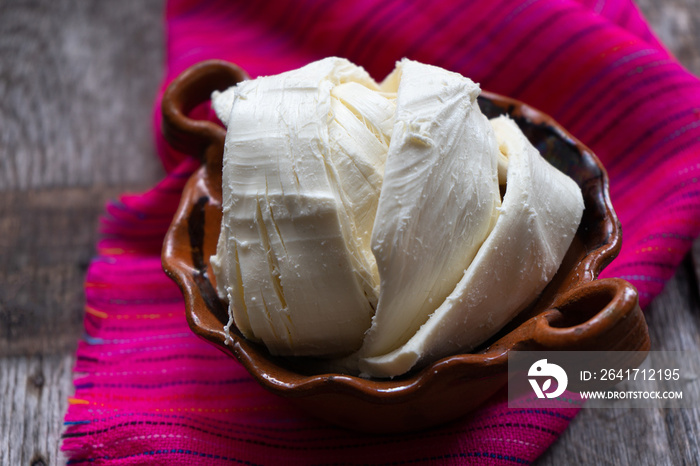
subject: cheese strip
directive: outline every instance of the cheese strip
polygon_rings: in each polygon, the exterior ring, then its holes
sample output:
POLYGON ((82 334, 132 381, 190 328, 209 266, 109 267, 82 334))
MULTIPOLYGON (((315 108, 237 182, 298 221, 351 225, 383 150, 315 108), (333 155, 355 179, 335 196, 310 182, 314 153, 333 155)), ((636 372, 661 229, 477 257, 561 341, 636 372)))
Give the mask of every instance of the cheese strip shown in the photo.
POLYGON ((396 115, 372 237, 372 250, 377 260, 381 285, 378 307, 360 353, 364 358, 380 355, 406 343, 454 288, 490 231, 496 216, 500 200, 497 172, 497 147, 492 128, 476 102, 480 87, 467 78, 439 68, 404 59, 387 82, 398 82, 396 115))
POLYGON ((365 331, 369 326, 379 286, 376 264, 369 248, 369 237, 380 190, 384 161, 394 109, 391 99, 380 94, 376 83, 360 68, 343 59, 331 58, 279 75, 240 83, 234 90, 213 94, 214 108, 228 127, 225 147, 223 177, 223 222, 216 255, 211 260, 220 296, 229 301, 231 320, 246 337, 263 342, 272 353, 288 355, 333 355, 346 354, 359 348, 365 331), (349 131, 355 139, 338 136, 349 131), (357 87, 348 89, 345 82, 357 87))
POLYGON ((395 95, 380 93, 356 82, 339 84, 331 92, 331 106, 333 117, 328 126, 330 145, 329 155, 330 181, 337 186, 341 202, 340 215, 353 267, 360 278, 363 290, 373 309, 376 308, 379 292, 379 277, 375 259, 370 246, 371 235, 381 189, 386 157, 391 137, 395 107, 395 95))
POLYGON ((521 310, 535 299, 555 274, 575 234, 583 212, 583 199, 579 188, 574 181, 550 165, 530 143, 515 123, 506 117, 500 117, 491 121, 501 150, 507 161, 507 186, 496 224, 457 286, 417 332, 404 344, 382 355, 366 358, 360 361, 360 369, 368 375, 380 377, 390 377, 404 373, 419 364, 459 352, 469 351, 496 333, 521 310))

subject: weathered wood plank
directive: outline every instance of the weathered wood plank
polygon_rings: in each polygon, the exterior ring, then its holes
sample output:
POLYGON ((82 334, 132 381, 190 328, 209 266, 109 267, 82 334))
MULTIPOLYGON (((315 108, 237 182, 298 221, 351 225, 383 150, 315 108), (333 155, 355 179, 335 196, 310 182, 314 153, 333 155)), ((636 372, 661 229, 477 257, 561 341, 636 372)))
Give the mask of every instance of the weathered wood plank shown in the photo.
POLYGON ((663 1, 653 0, 635 0, 658 37, 662 42, 679 60, 683 65, 695 74, 700 76, 700 2, 696 0, 667 0, 663 1))
POLYGON ((138 184, 155 179, 161 170, 153 153, 153 144, 150 127, 152 103, 162 73, 163 53, 161 17, 163 1, 84 2, 79 0, 37 1, 6 0, 0 3, 0 116, 0 190, 44 189, 53 187, 138 184))
POLYGON ((85 2, 78 0, 43 0, 30 2, 10 0, 0 3, 0 179, 0 345, 0 355, 48 353, 73 348, 81 330, 83 303, 82 283, 89 260, 94 255, 98 220, 106 200, 125 190, 144 190, 163 175, 155 153, 151 124, 152 106, 162 73, 164 52, 162 19, 164 1, 85 2))
POLYGON ((23 356, 0 358, 0 465, 31 465, 35 466, 65 463, 65 458, 60 451, 63 420, 67 406, 67 398, 73 394, 73 379, 72 375, 73 357, 72 352, 60 355, 27 357, 23 356))
POLYGON ((698 290, 700 290, 700 239, 694 242, 690 254, 693 271, 695 279, 695 285, 698 290))
POLYGON ((84 275, 97 241, 97 217, 102 213, 104 202, 124 191, 144 190, 163 175, 154 152, 151 123, 152 104, 162 75, 164 53, 162 20, 164 0, 105 2, 86 2, 79 0, 0 1, 0 208, 0 465, 64 464, 59 448, 68 397, 73 394, 72 368, 76 342, 82 329, 84 275))
POLYGON ((40 354, 50 354, 56 351, 72 351, 81 332, 84 303, 83 283, 88 265, 95 252, 95 246, 98 236, 98 218, 103 212, 105 201, 120 194, 123 188, 67 188, 19 192, 0 192, 0 297, 0 356, 40 354))

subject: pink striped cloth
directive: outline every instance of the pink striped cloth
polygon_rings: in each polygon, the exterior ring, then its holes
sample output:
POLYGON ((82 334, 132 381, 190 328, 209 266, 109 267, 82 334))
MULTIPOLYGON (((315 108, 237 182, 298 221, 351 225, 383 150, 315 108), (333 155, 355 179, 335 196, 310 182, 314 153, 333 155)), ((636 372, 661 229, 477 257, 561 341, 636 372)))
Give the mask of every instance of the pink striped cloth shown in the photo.
MULTIPOLYGON (((623 277, 638 287, 643 307, 659 293, 700 231, 698 187, 700 140, 700 82, 663 49, 630 0, 499 0, 479 1, 439 0, 359 0, 354 2, 311 0, 209 1, 171 0, 167 5, 167 73, 164 86, 188 66, 205 59, 220 58, 236 62, 253 76, 282 72, 329 55, 343 56, 363 66, 379 80, 404 56, 455 70, 481 83, 482 88, 518 98, 552 115, 596 152, 609 170, 612 198, 623 225, 625 240, 621 254, 606 270, 604 275, 623 277)), ((71 463, 126 464, 526 464, 535 460, 566 427, 578 409, 534 410, 508 409, 504 392, 496 393, 487 405, 463 420, 422 433, 396 436, 371 436, 345 431, 314 420, 261 389, 237 363, 193 335, 185 323, 183 302, 177 287, 162 273, 159 256, 162 241, 185 182, 198 162, 169 150, 159 138, 159 154, 168 173, 166 178, 146 194, 125 196, 108 206, 102 225, 104 235, 86 278, 85 336, 77 351, 75 395, 70 401, 63 444, 71 463)))

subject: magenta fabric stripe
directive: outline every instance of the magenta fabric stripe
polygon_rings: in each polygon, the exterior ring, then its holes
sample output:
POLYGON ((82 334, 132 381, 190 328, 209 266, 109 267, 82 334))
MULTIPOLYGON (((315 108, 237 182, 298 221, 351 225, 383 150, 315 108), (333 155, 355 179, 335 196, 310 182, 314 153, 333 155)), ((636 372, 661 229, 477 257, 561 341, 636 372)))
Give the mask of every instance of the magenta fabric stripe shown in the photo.
MULTIPOLYGON (((555 117, 596 152, 608 169, 611 181, 611 196, 622 223, 625 237, 621 254, 603 273, 625 278, 637 286, 644 307, 660 292, 700 231, 700 84, 661 46, 631 0, 504 0, 482 1, 436 0, 361 0, 356 2, 311 0, 224 1, 169 0, 165 14, 168 38, 164 86, 187 67, 206 58, 233 60, 253 76, 279 73, 332 54, 356 60, 379 80, 404 56, 446 67, 480 81, 482 88, 519 98, 555 117)), ((378 437, 344 431, 312 419, 259 387, 237 363, 193 335, 186 324, 180 291, 161 271, 159 250, 186 180, 199 163, 169 148, 158 134, 160 119, 157 100, 153 117, 159 155, 169 175, 146 194, 127 195, 107 205, 101 224, 102 238, 86 279, 85 337, 78 346, 76 391, 65 419, 67 427, 63 444, 72 464, 361 464, 530 464, 561 434, 580 407, 577 400, 565 400, 566 408, 547 410, 508 409, 503 391, 496 393, 482 409, 457 422, 417 434, 378 437)), ((205 108, 198 117, 211 116, 205 108)))

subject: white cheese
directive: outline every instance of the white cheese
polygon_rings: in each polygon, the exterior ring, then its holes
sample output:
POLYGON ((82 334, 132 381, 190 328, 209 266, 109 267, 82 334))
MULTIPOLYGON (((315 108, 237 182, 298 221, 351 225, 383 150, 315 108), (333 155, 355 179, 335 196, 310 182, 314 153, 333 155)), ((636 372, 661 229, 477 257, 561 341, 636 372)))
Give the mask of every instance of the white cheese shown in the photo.
POLYGON ((227 127, 223 174, 223 219, 216 255, 211 258, 219 295, 229 302, 230 321, 248 338, 263 342, 273 354, 325 356, 349 370, 376 377, 393 377, 440 357, 474 348, 490 337, 538 295, 556 272, 579 224, 584 204, 578 186, 539 155, 514 122, 504 117, 489 122, 477 106, 478 85, 461 75, 406 59, 379 85, 362 69, 341 58, 328 58, 286 73, 245 82, 212 96, 214 110, 227 127), (502 201, 499 183, 506 186, 502 201))

